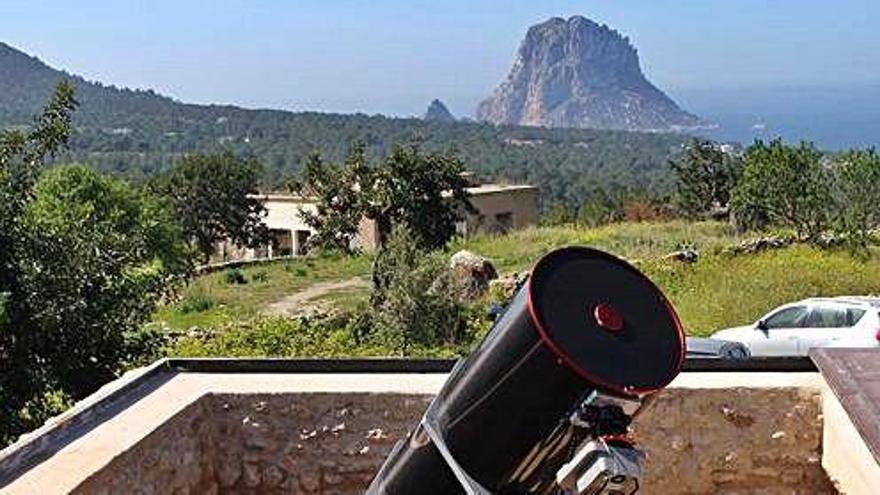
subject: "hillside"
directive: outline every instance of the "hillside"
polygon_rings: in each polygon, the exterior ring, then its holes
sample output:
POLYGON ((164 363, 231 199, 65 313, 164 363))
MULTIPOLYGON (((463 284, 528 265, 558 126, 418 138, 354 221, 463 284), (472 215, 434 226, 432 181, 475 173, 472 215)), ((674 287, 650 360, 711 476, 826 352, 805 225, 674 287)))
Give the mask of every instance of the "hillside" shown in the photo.
POLYGON ((384 155, 394 143, 418 140, 428 150, 456 150, 471 168, 490 178, 532 182, 542 186, 545 204, 561 201, 580 202, 598 188, 628 186, 663 190, 666 186, 667 159, 678 154, 689 137, 675 134, 501 126, 469 122, 452 123, 374 116, 245 109, 233 106, 185 104, 152 92, 106 86, 51 68, 39 60, 0 42, 0 128, 28 124, 47 99, 57 81, 70 78, 77 87, 81 108, 75 118, 76 133, 69 153, 58 159, 84 161, 104 170, 138 178, 164 168, 185 153, 229 148, 239 153, 254 153, 267 165, 266 179, 268 186, 278 185, 299 169, 306 155, 318 150, 335 161, 342 158, 353 141, 363 140, 372 156, 384 155))

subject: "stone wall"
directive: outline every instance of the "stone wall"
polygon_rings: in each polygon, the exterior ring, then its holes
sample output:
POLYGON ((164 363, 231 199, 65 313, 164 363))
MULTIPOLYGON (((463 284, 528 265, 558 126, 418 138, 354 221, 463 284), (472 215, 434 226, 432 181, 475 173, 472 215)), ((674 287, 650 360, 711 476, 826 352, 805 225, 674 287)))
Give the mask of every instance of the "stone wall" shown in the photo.
POLYGON ((190 405, 138 443, 135 447, 114 458, 113 462, 78 486, 74 493, 94 495, 111 495, 124 493, 148 495, 161 494, 211 493, 215 481, 213 446, 215 424, 211 421, 208 401, 200 400, 190 405))
POLYGON ((661 393, 636 421, 634 429, 636 437, 648 453, 645 481, 645 493, 708 494, 811 494, 836 493, 821 465, 822 416, 820 390, 793 388, 729 388, 725 389, 668 389, 661 393))
MULTIPOLYGON (((394 394, 280 394, 276 395, 206 395, 78 487, 77 493, 268 493, 361 494, 392 446, 420 417, 431 397, 394 394)), ((820 467, 822 428, 819 391, 794 388, 733 388, 729 389, 670 389, 660 394, 634 425, 637 438, 649 454, 643 494, 754 493, 836 493, 820 467)))
POLYGON ((342 395, 314 394, 306 397, 282 395, 217 395, 210 398, 209 404, 215 423, 215 452, 214 465, 220 493, 301 493, 346 494, 362 493, 392 447, 421 416, 430 401, 430 396, 351 394, 342 395))

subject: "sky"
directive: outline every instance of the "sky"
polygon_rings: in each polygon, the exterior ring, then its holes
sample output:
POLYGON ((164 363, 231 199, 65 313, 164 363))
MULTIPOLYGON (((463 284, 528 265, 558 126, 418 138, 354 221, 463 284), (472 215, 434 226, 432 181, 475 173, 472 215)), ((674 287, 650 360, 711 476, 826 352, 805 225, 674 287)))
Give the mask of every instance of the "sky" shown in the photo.
POLYGON ((0 5, 0 40, 38 57, 50 65, 109 84, 155 90, 189 103, 233 103, 248 107, 414 115, 422 113, 432 98, 440 98, 458 115, 472 115, 477 104, 506 76, 518 45, 528 27, 551 17, 579 14, 608 25, 629 36, 640 52, 643 70, 652 82, 673 96, 698 91, 771 87, 825 87, 880 84, 880 0, 439 0, 287 0, 193 0, 111 1, 1 0, 0 5))

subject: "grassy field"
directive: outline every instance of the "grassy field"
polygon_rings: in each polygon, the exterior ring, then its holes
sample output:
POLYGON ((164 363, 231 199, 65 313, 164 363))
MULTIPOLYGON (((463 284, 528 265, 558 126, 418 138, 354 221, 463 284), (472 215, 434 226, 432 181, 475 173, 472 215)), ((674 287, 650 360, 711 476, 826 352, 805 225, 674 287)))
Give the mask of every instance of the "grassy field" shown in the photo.
MULTIPOLYGON (((665 223, 641 223, 617 224, 594 229, 580 229, 572 227, 543 227, 516 232, 506 236, 482 237, 456 243, 449 250, 467 249, 492 259, 501 273, 520 272, 529 268, 540 256, 557 247, 574 244, 587 245, 603 249, 634 262, 660 286, 678 310, 687 332, 692 335, 705 335, 719 328, 751 322, 776 305, 806 297, 880 293, 880 256, 864 259, 854 257, 847 252, 822 250, 801 245, 757 254, 729 255, 723 249, 744 240, 723 223, 674 221, 665 223), (698 263, 688 264, 662 259, 663 255, 683 247, 695 248, 701 255, 698 263)), ((208 327, 252 319, 269 305, 317 283, 367 276, 372 262, 369 256, 351 257, 327 257, 282 261, 240 269, 245 284, 231 283, 228 270, 199 277, 185 290, 182 300, 157 313, 154 318, 172 328, 208 327)), ((319 299, 324 303, 349 309, 366 299, 366 288, 329 292, 319 299)))
POLYGON ((757 254, 732 256, 723 254, 706 256, 697 263, 690 265, 668 261, 643 262, 639 267, 663 290, 678 311, 687 333, 691 335, 706 335, 720 328, 753 322, 775 306, 808 297, 846 295, 867 295, 880 293, 880 259, 878 255, 866 260, 855 258, 845 251, 828 251, 800 245, 757 254))
POLYGON ((491 259, 502 274, 527 269, 540 257, 553 249, 568 245, 584 245, 599 248, 629 260, 638 260, 656 258, 684 247, 690 247, 702 253, 715 252, 742 240, 727 224, 716 222, 688 222, 679 220, 662 223, 619 223, 593 229, 585 229, 568 226, 535 228, 514 232, 506 236, 491 236, 479 237, 456 244, 452 250, 467 249, 491 259))
MULTIPOLYGON (((213 326, 237 320, 251 319, 268 305, 319 282, 340 280, 369 275, 371 259, 365 256, 350 257, 338 256, 322 257, 292 259, 250 266, 236 270, 226 270, 196 277, 184 291, 180 301, 166 307, 154 316, 154 321, 161 322, 172 328, 183 329, 195 326, 213 326), (237 273, 241 273, 240 283, 233 282, 232 278, 237 273)), ((356 297, 347 294, 338 296, 340 300, 353 301, 356 297)))

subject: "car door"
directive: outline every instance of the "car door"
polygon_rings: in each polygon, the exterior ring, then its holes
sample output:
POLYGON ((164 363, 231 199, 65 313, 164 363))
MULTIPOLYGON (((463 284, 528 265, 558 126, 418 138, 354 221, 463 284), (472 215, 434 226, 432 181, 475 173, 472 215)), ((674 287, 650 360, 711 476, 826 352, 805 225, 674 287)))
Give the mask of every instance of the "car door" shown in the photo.
POLYGON ((807 355, 810 349, 816 347, 826 347, 845 344, 856 340, 853 328, 866 313, 865 309, 855 308, 836 303, 820 303, 811 307, 798 341, 799 354, 807 355))
POLYGON ((754 337, 749 343, 750 350, 753 356, 785 356, 798 355, 799 351, 797 343, 798 333, 802 328, 810 308, 805 304, 782 307, 761 319, 755 333, 754 337))

